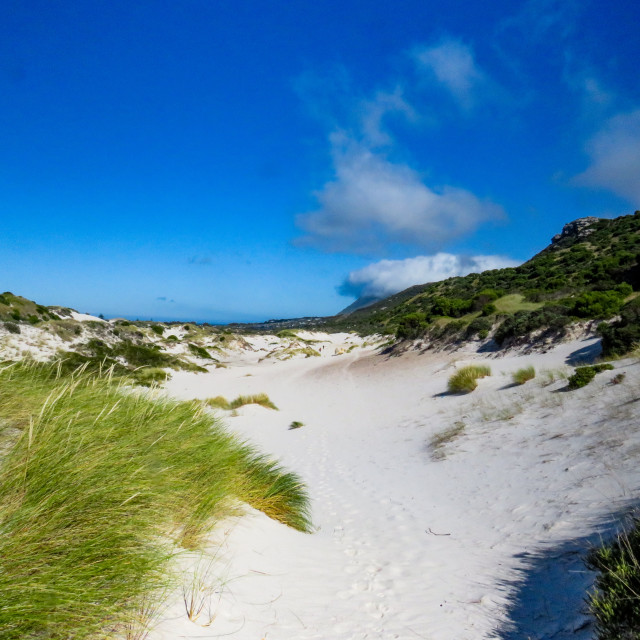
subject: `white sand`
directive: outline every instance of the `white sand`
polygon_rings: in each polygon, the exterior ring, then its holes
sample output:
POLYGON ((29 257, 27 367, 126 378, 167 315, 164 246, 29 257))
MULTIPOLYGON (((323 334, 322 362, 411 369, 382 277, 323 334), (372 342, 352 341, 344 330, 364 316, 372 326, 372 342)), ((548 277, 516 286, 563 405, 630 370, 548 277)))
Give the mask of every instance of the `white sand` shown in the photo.
POLYGON ((578 552, 584 551, 586 539, 638 494, 640 435, 637 431, 639 366, 630 360, 616 363, 617 371, 600 373, 591 384, 580 390, 560 393, 564 380, 542 387, 543 370, 569 370, 564 363, 572 353, 590 353, 595 340, 567 343, 544 354, 487 359, 494 375, 481 381, 478 390, 466 396, 442 396, 454 367, 482 358, 472 354, 408 353, 398 358, 375 355, 369 347, 338 356, 331 354, 353 336, 332 336, 321 358, 257 361, 268 345, 256 343, 230 366, 207 374, 176 373, 167 386, 170 394, 181 399, 266 392, 281 410, 273 411, 254 405, 241 408, 236 417, 220 412, 229 428, 277 457, 307 483, 312 500, 315 534, 297 533, 257 513, 222 525, 212 538, 211 554, 223 543, 208 579, 210 612, 195 623, 188 621, 181 601, 169 608, 150 638, 319 639, 355 639, 420 638, 455 640, 490 638, 591 638, 583 608, 584 589, 591 581, 578 552), (440 450, 441 459, 434 460, 429 444, 432 435, 463 422, 465 432, 440 450), (531 363, 539 376, 522 387, 509 387, 512 372, 531 363), (510 615, 516 629, 510 634, 495 631, 510 615), (622 385, 607 384, 619 370, 627 373, 622 385), (305 423, 301 429, 287 430, 294 419, 305 423))

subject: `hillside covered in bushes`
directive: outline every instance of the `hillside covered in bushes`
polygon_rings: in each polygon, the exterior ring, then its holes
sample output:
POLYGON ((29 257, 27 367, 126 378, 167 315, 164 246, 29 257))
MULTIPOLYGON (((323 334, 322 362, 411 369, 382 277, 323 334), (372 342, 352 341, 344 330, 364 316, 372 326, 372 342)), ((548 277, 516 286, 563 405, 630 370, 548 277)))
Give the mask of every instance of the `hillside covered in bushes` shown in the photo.
POLYGON ((413 287, 348 315, 326 320, 333 327, 368 333, 377 332, 392 334, 402 339, 426 338, 432 340, 484 339, 491 335, 499 347, 532 334, 562 334, 564 328, 576 321, 587 320, 605 321, 621 314, 621 320, 610 326, 602 325, 606 353, 620 353, 640 338, 636 323, 640 315, 640 304, 634 300, 640 285, 640 210, 632 215, 611 219, 588 218, 568 223, 547 248, 520 266, 483 272, 413 287))

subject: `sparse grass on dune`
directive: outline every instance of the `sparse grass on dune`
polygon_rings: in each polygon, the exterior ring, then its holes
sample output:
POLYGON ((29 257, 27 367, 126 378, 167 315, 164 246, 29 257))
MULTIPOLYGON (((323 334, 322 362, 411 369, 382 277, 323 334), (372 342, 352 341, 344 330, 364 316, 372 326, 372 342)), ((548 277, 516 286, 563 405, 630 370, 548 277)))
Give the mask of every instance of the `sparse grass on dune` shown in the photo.
POLYGON ((433 435, 429 442, 429 446, 431 450, 431 456, 433 460, 443 460, 446 456, 445 449, 446 445, 461 436, 464 432, 465 428, 465 424, 458 420, 453 426, 443 430, 433 435))
POLYGON ((522 368, 513 373, 513 380, 514 384, 521 385, 525 384, 526 382, 535 378, 535 368, 532 366, 527 366, 529 367, 522 368))
POLYGON ((224 396, 218 396, 204 400, 204 403, 210 407, 231 411, 249 404, 257 404, 261 406, 275 410, 279 408, 272 402, 267 394, 263 393, 251 395, 241 395, 229 402, 224 396))
POLYGON ((150 596, 164 591, 173 579, 169 574, 171 560, 180 547, 196 548, 219 517, 235 512, 242 501, 299 530, 309 530, 307 497, 299 479, 226 433, 199 403, 152 399, 149 395, 131 392, 104 375, 77 374, 64 377, 51 365, 16 363, 0 368, 0 627, 3 639, 72 638, 79 640, 121 634, 137 617, 150 596))
POLYGON ((478 379, 491 375, 490 367, 482 365, 470 365, 461 368, 448 379, 448 391, 451 393, 469 393, 476 389, 478 379))

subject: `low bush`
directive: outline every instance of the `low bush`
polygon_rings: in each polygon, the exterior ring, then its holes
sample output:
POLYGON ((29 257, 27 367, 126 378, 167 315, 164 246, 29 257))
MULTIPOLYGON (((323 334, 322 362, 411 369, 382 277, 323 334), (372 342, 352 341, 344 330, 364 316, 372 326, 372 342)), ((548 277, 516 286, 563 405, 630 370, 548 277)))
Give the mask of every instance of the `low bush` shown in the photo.
POLYGON ((569 377, 568 382, 569 389, 577 389, 582 387, 589 383, 596 375, 596 374, 606 370, 613 370, 614 368, 610 363, 603 363, 601 364, 593 365, 589 366, 577 367, 573 375, 569 377))
POLYGON ((470 322, 466 329, 465 336, 470 339, 472 336, 477 335, 481 339, 485 339, 492 327, 492 323, 489 319, 482 317, 478 317, 470 322))
POLYGON ((625 380, 626 374, 622 372, 617 374, 611 379, 611 384, 615 385, 620 384, 625 380))
POLYGON ((305 424, 300 421, 292 421, 290 425, 289 426, 289 430, 292 430, 300 428, 305 424))
POLYGON ((497 329, 494 336, 495 341, 501 346, 508 339, 527 337, 530 333, 539 329, 546 329, 545 333, 550 332, 562 333, 565 326, 571 322, 570 316, 566 307, 559 305, 548 305, 539 309, 531 311, 518 311, 514 315, 507 317, 497 329))
POLYGON ((570 308, 570 312, 574 315, 580 318, 597 318, 606 319, 618 314, 622 306, 624 299, 624 295, 614 290, 606 291, 589 291, 581 294, 573 300, 568 300, 571 304, 570 308))
POLYGON ((293 330, 289 329, 283 329, 276 334, 277 337, 282 338, 288 338, 297 339, 298 337, 297 333, 293 330))
POLYGON ((451 393, 469 393, 476 389, 478 379, 491 375, 491 369, 487 366, 471 365, 463 367, 450 377, 448 381, 448 391, 451 393))
POLYGON ((212 359, 212 357, 208 351, 205 348, 192 343, 188 343, 188 348, 192 355, 204 359, 212 359))
POLYGON ((589 608, 596 621, 595 628, 598 640, 618 640, 638 638, 638 631, 640 627, 640 523, 637 519, 631 523, 628 531, 620 534, 611 542, 593 551, 587 559, 587 567, 597 572, 595 587, 589 598, 589 608))
POLYGON ((414 339, 420 336, 424 332, 428 325, 425 314, 420 312, 411 312, 399 318, 395 334, 398 339, 414 339))
POLYGON ((595 378, 596 372, 592 366, 577 367, 574 374, 569 377, 568 382, 569 389, 577 389, 586 385, 595 378))
POLYGON ((12 322, 5 322, 4 325, 5 329, 10 333, 15 334, 20 334, 21 332, 20 326, 12 322))
POLYGON ((535 378, 535 369, 532 365, 528 367, 519 369, 513 375, 513 381, 515 384, 522 385, 528 381, 535 378))
POLYGON ((160 325, 151 325, 150 327, 151 331, 160 336, 162 336, 164 332, 164 328, 160 325))
POLYGON ((611 324, 601 323, 598 327, 598 331, 602 337, 602 352, 605 357, 612 356, 621 356, 633 350, 640 341, 640 297, 632 300, 623 306, 620 312, 620 320, 611 324))

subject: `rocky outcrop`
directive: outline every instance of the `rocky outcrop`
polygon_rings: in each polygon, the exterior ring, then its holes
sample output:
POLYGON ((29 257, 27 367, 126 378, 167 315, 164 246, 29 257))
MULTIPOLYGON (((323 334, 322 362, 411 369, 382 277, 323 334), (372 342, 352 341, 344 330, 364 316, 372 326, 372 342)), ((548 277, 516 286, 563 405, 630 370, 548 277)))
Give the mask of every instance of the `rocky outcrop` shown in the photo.
POLYGON ((564 225, 561 233, 554 236, 551 241, 552 245, 554 245, 567 238, 574 238, 578 240, 581 240, 587 237, 593 231, 592 226, 595 223, 600 219, 596 217, 583 217, 585 218, 580 218, 564 225))

